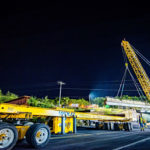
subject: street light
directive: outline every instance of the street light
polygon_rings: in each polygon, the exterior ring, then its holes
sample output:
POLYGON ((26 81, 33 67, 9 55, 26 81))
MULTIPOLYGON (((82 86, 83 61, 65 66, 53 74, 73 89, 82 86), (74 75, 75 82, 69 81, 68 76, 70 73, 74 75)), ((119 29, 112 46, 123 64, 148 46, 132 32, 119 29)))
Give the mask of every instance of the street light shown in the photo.
POLYGON ((60 106, 61 97, 62 85, 65 85, 65 83, 61 81, 56 82, 60 85, 59 94, 59 108, 60 106))

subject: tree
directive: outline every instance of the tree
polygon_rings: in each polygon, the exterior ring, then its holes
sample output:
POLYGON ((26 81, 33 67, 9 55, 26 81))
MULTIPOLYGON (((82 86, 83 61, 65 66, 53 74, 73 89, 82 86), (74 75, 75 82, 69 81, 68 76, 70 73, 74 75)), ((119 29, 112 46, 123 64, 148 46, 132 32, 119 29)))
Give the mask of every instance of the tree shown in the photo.
POLYGON ((92 104, 96 104, 102 107, 103 106, 104 106, 105 97, 98 97, 92 100, 92 104))

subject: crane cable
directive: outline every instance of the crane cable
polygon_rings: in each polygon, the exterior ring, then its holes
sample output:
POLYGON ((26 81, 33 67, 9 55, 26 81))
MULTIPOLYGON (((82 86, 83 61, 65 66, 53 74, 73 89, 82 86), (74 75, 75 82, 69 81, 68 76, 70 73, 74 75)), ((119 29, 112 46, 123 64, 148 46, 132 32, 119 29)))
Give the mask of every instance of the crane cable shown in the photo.
POLYGON ((121 98, 122 97, 124 89, 126 76, 127 72, 127 69, 125 69, 125 74, 122 86, 121 94, 121 98))
POLYGON ((121 90, 121 95, 122 95, 124 88, 124 84, 126 76, 127 70, 127 68, 125 68, 125 71, 121 81, 120 86, 117 93, 117 95, 118 97, 121 90))
POLYGON ((127 66, 127 69, 133 81, 138 93, 142 101, 142 96, 144 96, 140 89, 134 77, 129 69, 127 66), (142 96, 141 96, 142 95, 142 96))
POLYGON ((138 51, 135 47, 131 45, 137 55, 140 56, 141 59, 150 66, 150 61, 138 51))
MULTIPOLYGON (((121 81, 120 86, 117 93, 117 98, 119 95, 119 93, 121 93, 120 97, 122 97, 124 89, 125 83, 126 79, 125 81, 126 78, 127 68, 125 68, 124 74, 121 81)), ((121 47, 122 51, 125 64, 127 63, 127 57, 124 50, 122 46, 121 47)))
POLYGON ((138 84, 135 79, 128 67, 129 66, 126 66, 124 74, 119 88, 117 93, 117 97, 118 97, 120 92, 120 97, 124 96, 123 95, 125 83, 125 80, 127 72, 128 71, 135 86, 141 100, 143 100, 142 95, 144 98, 144 95, 138 84))
MULTIPOLYGON (((142 100, 142 95, 144 98, 144 95, 142 91, 138 85, 138 84, 135 79, 128 67, 128 65, 127 61, 127 57, 124 50, 122 46, 121 45, 124 61, 126 65, 127 63, 127 65, 124 66, 126 66, 124 74, 122 78, 120 86, 117 93, 117 98, 119 96, 119 92, 120 94, 121 92, 120 97, 122 97, 124 89, 125 83, 126 80, 125 80, 127 72, 127 69, 129 73, 131 77, 131 79, 132 79, 137 91, 139 95, 141 100, 142 100)), ((148 64, 149 64, 150 67, 150 62, 137 50, 132 46, 136 53, 148 64)))

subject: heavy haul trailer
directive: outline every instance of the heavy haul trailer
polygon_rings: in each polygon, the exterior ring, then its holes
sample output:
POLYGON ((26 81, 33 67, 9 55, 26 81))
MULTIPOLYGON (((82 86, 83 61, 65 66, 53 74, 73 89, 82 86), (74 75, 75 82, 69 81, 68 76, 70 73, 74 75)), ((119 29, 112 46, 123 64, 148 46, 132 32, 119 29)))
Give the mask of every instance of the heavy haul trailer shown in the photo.
POLYGON ((76 112, 77 120, 86 120, 90 122, 94 122, 95 126, 96 129, 111 130, 123 130, 128 131, 132 130, 132 126, 131 122, 132 120, 131 116, 127 115, 127 116, 125 115, 124 117, 118 116, 102 115, 98 114, 86 113, 76 112))
POLYGON ((123 125, 124 129, 129 129, 129 123, 130 119, 125 117, 101 115, 86 113, 74 112, 74 110, 68 109, 56 108, 58 109, 49 109, 45 108, 33 107, 23 105, 19 105, 2 103, 1 105, 0 103, 0 150, 9 150, 13 148, 18 140, 22 140, 22 139, 26 138, 27 142, 36 148, 41 148, 47 145, 48 142, 51 135, 51 133, 57 134, 62 133, 60 134, 71 133, 76 133, 76 120, 93 120, 97 121, 96 126, 99 130, 104 124, 104 128, 107 124, 108 129, 113 129, 112 126, 116 127, 116 123, 121 130, 121 125, 122 127, 123 125))

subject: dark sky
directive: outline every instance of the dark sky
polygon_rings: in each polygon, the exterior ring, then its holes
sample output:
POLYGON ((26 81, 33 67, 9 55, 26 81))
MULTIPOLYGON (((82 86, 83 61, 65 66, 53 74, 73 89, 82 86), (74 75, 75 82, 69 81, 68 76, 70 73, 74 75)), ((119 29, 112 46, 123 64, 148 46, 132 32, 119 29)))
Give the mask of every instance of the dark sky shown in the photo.
POLYGON ((61 2, 51 3, 37 2, 23 3, 14 1, 10 3, 1 4, 0 21, 0 87, 4 92, 9 90, 20 95, 33 95, 40 96, 49 95, 49 97, 58 96, 58 86, 56 82, 59 80, 66 82, 63 92, 63 96, 74 96, 85 97, 94 90, 85 90, 98 88, 105 89, 114 89, 114 92, 106 91, 97 91, 99 96, 115 96, 118 87, 124 71, 124 63, 120 44, 122 39, 125 38, 129 41, 144 55, 150 60, 150 15, 148 5, 146 7, 140 3, 132 4, 128 0, 124 3, 111 3, 108 1, 101 3, 80 3, 65 3, 61 2), (76 89, 69 89, 71 88, 78 88, 76 89))

